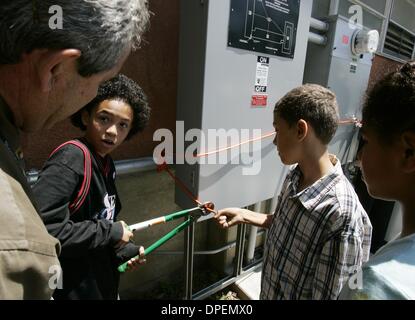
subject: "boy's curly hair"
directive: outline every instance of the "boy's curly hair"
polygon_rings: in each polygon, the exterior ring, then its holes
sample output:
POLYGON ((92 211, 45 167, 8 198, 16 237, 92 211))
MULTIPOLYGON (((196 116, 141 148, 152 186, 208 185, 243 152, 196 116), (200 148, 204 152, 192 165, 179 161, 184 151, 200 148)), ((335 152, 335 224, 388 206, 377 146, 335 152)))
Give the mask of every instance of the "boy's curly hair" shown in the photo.
POLYGON ((97 96, 83 108, 73 115, 71 119, 72 124, 82 130, 87 130, 82 121, 81 115, 83 110, 87 110, 89 113, 103 101, 108 100, 120 100, 128 104, 133 109, 133 117, 132 126, 125 140, 130 139, 135 134, 143 130, 149 121, 151 110, 148 104, 147 98, 141 87, 135 81, 122 74, 120 74, 115 77, 101 84, 98 90, 97 96))
POLYGON ((381 80, 367 93, 365 102, 363 108, 363 125, 374 129, 380 139, 388 143, 392 142, 398 135, 408 130, 415 131, 415 61, 405 63, 399 70, 387 75, 381 80))

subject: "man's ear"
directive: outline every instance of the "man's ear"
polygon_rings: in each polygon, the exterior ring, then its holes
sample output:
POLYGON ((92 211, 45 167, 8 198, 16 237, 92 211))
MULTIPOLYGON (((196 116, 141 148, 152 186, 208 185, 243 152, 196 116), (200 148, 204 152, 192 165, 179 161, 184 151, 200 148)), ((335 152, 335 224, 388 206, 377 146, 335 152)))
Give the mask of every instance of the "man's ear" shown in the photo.
POLYGON ((401 141, 403 148, 404 152, 403 169, 405 173, 415 173, 415 132, 409 131, 405 131, 401 136, 401 141))
POLYGON ((49 50, 47 49, 45 50, 40 50, 38 55, 37 68, 42 92, 48 92, 52 90, 54 81, 56 77, 63 73, 68 73, 71 67, 77 73, 77 66, 76 61, 81 55, 81 51, 77 49, 49 50))
POLYGON ((83 109, 85 110, 82 110, 81 113, 81 119, 82 123, 86 128, 87 126, 89 121, 90 115, 88 111, 88 110, 83 109))
POLYGON ((301 119, 297 122, 297 138, 301 141, 303 141, 307 135, 308 133, 309 128, 307 123, 305 120, 301 119))

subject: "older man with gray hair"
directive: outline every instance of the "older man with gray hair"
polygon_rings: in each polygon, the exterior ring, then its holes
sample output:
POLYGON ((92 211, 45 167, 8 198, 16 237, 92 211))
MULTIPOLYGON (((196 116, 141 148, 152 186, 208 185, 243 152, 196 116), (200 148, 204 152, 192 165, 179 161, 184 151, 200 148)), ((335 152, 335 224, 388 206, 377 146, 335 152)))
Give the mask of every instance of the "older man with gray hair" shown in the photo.
MULTIPOLYGON (((49 128, 74 113, 94 98, 100 83, 116 75, 132 50, 138 46, 149 19, 147 0, 3 0, 0 6, 0 185, 2 203, 0 207, 0 299, 49 299, 59 282, 59 262, 57 256, 60 250, 59 242, 48 234, 37 212, 36 205, 24 175, 23 160, 19 145, 19 131, 32 132, 49 128), (55 11, 50 8, 59 8, 61 22, 57 27, 50 23, 55 11)), ((123 234, 125 227, 117 223, 113 228, 119 228, 117 234, 123 234)))

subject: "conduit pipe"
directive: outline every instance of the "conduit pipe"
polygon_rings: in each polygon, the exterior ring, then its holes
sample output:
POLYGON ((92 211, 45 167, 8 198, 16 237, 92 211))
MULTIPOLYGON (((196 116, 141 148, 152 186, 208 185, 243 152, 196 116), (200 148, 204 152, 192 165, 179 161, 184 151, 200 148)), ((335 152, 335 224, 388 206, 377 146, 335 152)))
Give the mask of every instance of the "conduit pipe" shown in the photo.
MULTIPOLYGON (((256 244, 257 235, 258 231, 258 227, 251 225, 249 235, 247 248, 246 255, 246 262, 248 263, 253 260, 256 244)), ((261 210, 261 202, 259 202, 254 205, 253 211, 256 212, 260 212, 261 210)))

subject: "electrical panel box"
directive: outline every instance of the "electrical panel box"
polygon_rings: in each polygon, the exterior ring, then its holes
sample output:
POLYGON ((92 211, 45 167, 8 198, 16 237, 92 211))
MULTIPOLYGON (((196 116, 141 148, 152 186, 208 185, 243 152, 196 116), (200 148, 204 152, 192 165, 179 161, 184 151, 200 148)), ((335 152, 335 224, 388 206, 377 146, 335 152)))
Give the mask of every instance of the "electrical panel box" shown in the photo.
MULTIPOLYGON (((244 27, 254 32, 239 41, 252 41, 253 46, 262 39, 250 39, 250 35, 267 39, 276 39, 272 45, 266 46, 269 54, 232 47, 229 42, 230 19, 233 9, 231 0, 213 0, 207 1, 181 0, 179 73, 176 138, 176 175, 194 195, 202 201, 213 201, 217 208, 246 206, 274 197, 285 177, 286 171, 279 158, 273 142, 274 136, 201 157, 200 153, 207 153, 246 141, 274 131, 273 124, 273 112, 275 103, 290 90, 301 85, 303 81, 304 70, 312 5, 312 1, 242 0, 237 2, 246 4, 245 15, 251 24, 244 27), (287 14, 290 3, 297 6, 298 22, 282 21, 280 26, 272 20, 272 15, 264 16, 272 10, 287 14), (278 52, 282 43, 284 51, 293 50, 286 57, 273 55, 272 51, 278 52), (189 155, 189 153, 200 156, 194 158, 198 162, 192 163, 183 158, 183 154, 189 155), (294 31, 296 36, 294 51, 293 39, 294 31)), ((178 185, 176 191, 176 203, 184 208, 195 205, 178 185)))
MULTIPOLYGON (((328 43, 325 47, 310 43, 308 49, 304 78, 304 83, 316 83, 324 86, 335 92, 339 104, 340 118, 346 120, 356 118, 361 119, 361 108, 365 92, 367 88, 372 64, 373 53, 357 55, 352 52, 352 43, 355 33, 363 28, 350 24, 348 20, 340 16, 336 16, 330 21, 330 25, 328 37, 328 43)), ((330 152, 336 154, 343 164, 349 161, 355 156, 356 146, 356 139, 353 139, 357 132, 356 127, 350 124, 340 126, 329 147, 330 152)))

